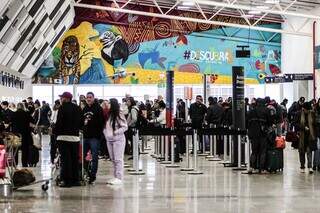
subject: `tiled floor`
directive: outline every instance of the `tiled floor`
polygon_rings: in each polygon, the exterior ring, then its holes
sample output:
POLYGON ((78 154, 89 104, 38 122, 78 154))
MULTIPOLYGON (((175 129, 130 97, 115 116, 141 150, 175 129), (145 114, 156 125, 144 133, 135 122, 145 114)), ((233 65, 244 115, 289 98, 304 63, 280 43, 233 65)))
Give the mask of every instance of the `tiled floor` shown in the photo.
MULTIPOLYGON (((142 160, 143 168, 147 175, 140 176, 131 176, 126 173, 124 186, 113 188, 105 184, 110 172, 110 162, 100 161, 98 180, 95 185, 68 189, 62 189, 51 185, 47 193, 42 192, 40 185, 31 186, 14 192, 14 197, 8 200, 0 199, 0 212, 82 212, 147 213, 155 212, 159 213, 178 212, 184 213, 193 212, 197 213, 214 212, 241 212, 245 213, 254 212, 265 212, 276 213, 287 212, 310 213, 319 212, 320 206, 320 174, 299 174, 297 152, 287 148, 285 155, 285 169, 284 174, 270 175, 260 175, 248 176, 223 167, 216 162, 208 162, 201 158, 200 167, 204 174, 196 176, 187 175, 178 169, 168 169, 158 163, 148 155, 143 156, 142 160)), ((44 149, 42 156, 42 165, 34 171, 38 177, 49 175, 48 149, 44 149)))

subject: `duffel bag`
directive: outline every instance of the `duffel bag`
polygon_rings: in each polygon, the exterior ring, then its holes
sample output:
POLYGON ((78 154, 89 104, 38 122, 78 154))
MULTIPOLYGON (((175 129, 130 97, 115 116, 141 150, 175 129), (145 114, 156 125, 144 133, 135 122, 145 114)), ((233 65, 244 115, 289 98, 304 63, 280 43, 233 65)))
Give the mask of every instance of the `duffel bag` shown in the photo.
POLYGON ((19 187, 31 184, 32 183, 36 180, 34 175, 32 171, 28 169, 19 169, 21 170, 17 170, 14 172, 12 180, 15 187, 19 187))

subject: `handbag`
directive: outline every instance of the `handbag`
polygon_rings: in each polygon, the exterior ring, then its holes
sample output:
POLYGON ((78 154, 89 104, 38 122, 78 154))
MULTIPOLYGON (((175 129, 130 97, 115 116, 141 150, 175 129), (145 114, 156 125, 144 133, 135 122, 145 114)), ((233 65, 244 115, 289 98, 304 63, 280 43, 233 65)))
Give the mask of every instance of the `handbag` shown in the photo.
POLYGON ((32 131, 31 135, 32 133, 33 144, 37 149, 41 149, 42 147, 40 135, 37 133, 33 133, 32 131))
POLYGON ((284 137, 278 136, 278 138, 277 136, 275 140, 276 142, 276 148, 279 149, 285 149, 286 145, 286 143, 284 137))

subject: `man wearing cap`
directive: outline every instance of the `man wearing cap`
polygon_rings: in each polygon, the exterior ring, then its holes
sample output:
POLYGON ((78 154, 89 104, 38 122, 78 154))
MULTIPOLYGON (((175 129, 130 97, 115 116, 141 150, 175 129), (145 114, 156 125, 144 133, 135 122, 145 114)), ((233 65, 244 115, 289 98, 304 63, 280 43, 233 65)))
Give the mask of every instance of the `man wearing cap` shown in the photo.
POLYGON ((61 106, 58 111, 57 119, 54 133, 57 137, 58 144, 61 157, 61 183, 58 185, 61 187, 66 187, 79 186, 79 164, 78 160, 79 152, 79 143, 80 139, 79 136, 79 132, 81 125, 81 111, 79 107, 71 102, 72 98, 72 94, 68 92, 65 92, 60 96, 61 100, 61 106))

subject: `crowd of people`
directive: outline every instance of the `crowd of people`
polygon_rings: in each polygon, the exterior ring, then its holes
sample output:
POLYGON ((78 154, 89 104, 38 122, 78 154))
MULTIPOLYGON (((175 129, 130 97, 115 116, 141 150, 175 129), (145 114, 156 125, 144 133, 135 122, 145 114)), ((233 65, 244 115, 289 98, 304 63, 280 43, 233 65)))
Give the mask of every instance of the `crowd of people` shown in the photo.
MULTIPOLYGON (((104 100, 96 98, 92 92, 80 96, 79 101, 74 100, 72 94, 68 92, 64 92, 60 97, 60 100, 56 100, 52 108, 45 102, 40 103, 38 100, 33 101, 31 97, 16 106, 5 101, 1 102, 0 117, 0 133, 10 132, 20 136, 22 140, 21 152, 22 167, 34 166, 34 160, 29 160, 34 158, 35 150, 39 152, 34 145, 33 135, 37 132, 38 135, 46 134, 50 134, 50 154, 51 162, 54 166, 56 158, 59 154, 61 163, 60 180, 59 187, 66 187, 79 186, 80 182, 79 169, 80 171, 79 158, 80 153, 86 153, 80 157, 86 159, 87 153, 90 153, 91 159, 90 158, 89 183, 91 184, 95 182, 98 169, 99 158, 104 158, 112 160, 114 172, 112 180, 108 180, 108 184, 118 185, 122 183, 123 175, 124 153, 132 156, 133 130, 139 126, 150 125, 162 125, 166 124, 165 113, 166 106, 161 95, 155 101, 148 101, 145 103, 139 102, 129 95, 122 99, 122 103, 118 103, 117 99, 104 100), (79 144, 81 135, 83 142, 83 147, 79 144)), ((16 164, 18 165, 18 155, 16 155, 16 164)), ((4 138, 0 136, 0 141, 4 138)))
MULTIPOLYGON (((20 136, 22 140, 21 153, 22 167, 35 166, 34 159, 35 148, 32 135, 36 132, 41 135, 49 133, 51 147, 50 154, 53 165, 59 152, 61 162, 60 181, 59 187, 80 186, 79 165, 79 153, 91 153, 91 168, 89 172, 89 184, 94 183, 97 175, 99 158, 106 158, 111 160, 113 164, 113 179, 109 180, 107 184, 122 184, 123 174, 124 154, 131 155, 134 132, 134 128, 142 128, 147 126, 158 127, 166 124, 166 105, 161 95, 153 101, 139 102, 129 95, 125 96, 120 104, 117 99, 104 100, 98 100, 92 92, 80 96, 79 101, 74 100, 72 94, 68 92, 64 92, 51 108, 47 102, 33 101, 32 96, 16 105, 5 101, 1 102, 0 115, 0 132, 11 132, 20 136), (83 137, 83 148, 78 144, 83 137)), ((252 146, 252 151, 250 159, 253 173, 267 173, 267 150, 274 146, 275 139, 289 133, 297 139, 291 141, 293 147, 299 150, 299 157, 301 165, 301 172, 305 171, 305 159, 307 155, 307 166, 310 173, 320 168, 320 156, 312 158, 312 152, 318 149, 318 139, 320 135, 320 101, 313 100, 308 102, 302 97, 287 110, 288 99, 284 99, 280 104, 266 96, 267 98, 245 99, 246 126, 252 146)), ((190 105, 188 109, 182 98, 177 100, 175 119, 177 123, 185 123, 190 121, 192 128, 197 129, 207 126, 232 126, 232 97, 227 99, 212 97, 208 97, 208 106, 204 105, 202 96, 198 95, 195 102, 190 105)), ((204 137, 199 137, 200 141, 199 146, 199 151, 205 151, 202 141, 204 137)), ((3 138, 0 133, 0 143, 3 138)), ((19 160, 16 155, 16 164, 19 160)))

